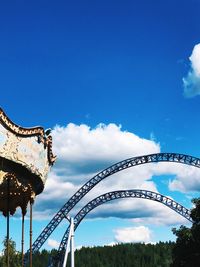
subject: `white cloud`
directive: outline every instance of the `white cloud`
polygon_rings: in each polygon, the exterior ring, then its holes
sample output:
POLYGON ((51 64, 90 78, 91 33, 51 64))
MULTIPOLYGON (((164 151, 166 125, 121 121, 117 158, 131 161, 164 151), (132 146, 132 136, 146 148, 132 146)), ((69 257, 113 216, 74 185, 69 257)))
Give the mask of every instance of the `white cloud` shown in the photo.
POLYGON ((117 242, 128 243, 130 242, 135 243, 140 242, 149 243, 151 240, 151 232, 148 227, 142 226, 138 226, 140 227, 133 227, 119 228, 114 230, 115 234, 115 239, 117 242))
POLYGON ((158 226, 169 226, 169 227, 182 224, 186 225, 191 223, 188 220, 181 216, 177 213, 164 205, 156 202, 152 202, 154 203, 149 203, 149 205, 145 207, 151 211, 150 216, 146 217, 139 217, 135 219, 131 219, 132 222, 141 224, 146 225, 152 224, 158 226))
POLYGON ((153 169, 154 167, 153 173, 157 175, 163 175, 163 174, 168 175, 172 175, 176 176, 169 182, 169 189, 172 191, 190 192, 196 192, 200 191, 200 169, 192 166, 188 166, 183 164, 171 163, 159 163, 158 166, 152 165, 153 169))
POLYGON ((160 226, 166 225, 171 226, 182 224, 189 224, 189 221, 178 214, 173 210, 161 203, 151 200, 134 198, 134 199, 130 198, 128 199, 124 199, 112 201, 100 206, 90 213, 87 217, 92 218, 98 217, 103 218, 114 217, 126 219, 131 219, 133 222, 143 224, 152 224, 160 226))
POLYGON ((112 247, 117 245, 119 243, 115 242, 111 242, 105 245, 106 246, 111 246, 112 247))
MULTIPOLYGON (((76 125, 71 123, 64 127, 56 126, 52 132, 53 138, 53 149, 58 158, 56 163, 48 177, 44 192, 38 197, 34 206, 36 216, 38 211, 41 219, 41 211, 45 213, 46 210, 52 209, 50 216, 60 208, 66 201, 71 196, 88 180, 101 170, 120 160, 138 155, 142 155, 146 153, 156 153, 160 151, 160 146, 153 141, 142 138, 130 132, 121 130, 121 127, 114 124, 107 124, 109 125, 100 124, 95 128, 93 129, 86 125, 76 125)), ((117 174, 112 176, 110 180, 102 183, 95 187, 95 191, 90 192, 85 199, 85 203, 95 197, 110 190, 113 190, 131 187, 137 187, 142 184, 145 180, 151 178, 149 171, 141 168, 133 176, 133 172, 128 171, 123 171, 123 174, 117 174)))
POLYGON ((185 97, 193 97, 197 95, 200 95, 200 44, 196 44, 193 49, 192 54, 189 59, 190 59, 191 65, 191 69, 188 73, 186 77, 183 78, 184 93, 185 97))
POLYGON ((59 160, 58 167, 60 168, 61 162, 65 161, 64 169, 67 173, 76 171, 80 172, 80 168, 84 172, 90 171, 93 164, 96 172, 97 166, 101 167, 107 164, 116 162, 125 158, 131 157, 134 155, 142 155, 146 153, 154 153, 160 151, 159 143, 158 145, 153 141, 141 138, 133 133, 126 131, 122 131, 121 127, 113 123, 107 124, 109 125, 101 124, 97 125, 97 127, 93 129, 84 124, 80 125, 76 125, 70 122, 66 127, 56 126, 52 133, 54 141, 54 150, 57 155, 59 160), (89 164, 90 169, 86 168, 89 164), (71 168, 69 170, 69 164, 71 168))
POLYGON ((53 248, 57 249, 58 248, 60 243, 57 241, 53 239, 48 239, 47 243, 49 247, 53 249, 53 248))
MULTIPOLYGON (((53 132, 53 148, 58 157, 57 162, 48 177, 44 192, 38 196, 34 206, 34 217, 40 220, 49 218, 50 219, 81 186, 101 170, 118 161, 131 157, 160 152, 160 148, 159 144, 152 140, 144 139, 128 131, 123 131, 121 127, 114 124, 105 125, 101 124, 93 129, 86 125, 76 125, 71 123, 64 127, 56 126, 53 132)), ((198 177, 200 177, 200 170, 196 168, 174 163, 147 164, 124 170, 113 175, 104 180, 93 188, 76 206, 71 215, 75 215, 78 210, 91 200, 104 193, 111 191, 127 189, 144 189, 153 191, 157 191, 156 180, 152 180, 152 176, 169 175, 172 180, 170 183, 170 189, 176 190, 180 190, 182 184, 182 190, 190 190, 194 187, 200 189, 200 183, 198 177), (175 183, 179 180, 179 186, 175 183)), ((142 202, 136 199, 125 199, 127 200, 113 201, 96 209, 89 216, 90 218, 99 217, 108 217, 113 216, 123 218, 157 218, 158 223, 164 222, 169 225, 173 221, 178 224, 181 218, 173 215, 166 217, 162 211, 164 207, 159 203, 155 203, 146 200, 142 202)))

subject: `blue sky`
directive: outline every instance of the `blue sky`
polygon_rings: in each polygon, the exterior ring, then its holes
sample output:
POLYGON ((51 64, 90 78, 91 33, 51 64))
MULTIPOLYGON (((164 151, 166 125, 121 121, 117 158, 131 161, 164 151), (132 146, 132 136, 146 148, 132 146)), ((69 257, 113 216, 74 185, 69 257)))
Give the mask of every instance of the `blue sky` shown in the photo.
MULTIPOLYGON (((200 0, 112 1, 56 1, 16 1, 0 3, 0 72, 1 106, 14 122, 25 127, 38 125, 54 129, 55 151, 58 156, 58 160, 50 175, 47 190, 35 202, 34 237, 35 239, 51 217, 81 184, 102 168, 126 157, 158 151, 183 153, 200 157, 199 123, 200 89, 199 47, 200 39, 199 16, 200 0), (56 186, 56 194, 51 187, 54 182, 65 186, 69 190, 65 193, 56 186), (77 150, 70 149, 67 144, 69 140, 77 146, 77 150), (66 146, 66 150, 61 152, 61 148, 66 146), (101 122, 105 126, 98 126, 101 122)), ((197 173, 187 169, 175 168, 169 169, 168 165, 157 170, 145 168, 141 170, 124 174, 125 180, 118 183, 113 179, 103 187, 99 187, 90 197, 103 193, 107 184, 110 189, 115 182, 120 187, 146 186, 147 190, 153 188, 171 197, 190 208, 190 198, 198 195, 200 184, 197 173), (143 183, 129 183, 130 175, 141 175, 143 183)), ((151 242, 173 239, 171 228, 174 224, 183 222, 174 217, 169 221, 160 220, 157 225, 152 224, 156 211, 162 213, 162 209, 156 206, 148 223, 131 218, 125 219, 125 212, 121 206, 119 218, 100 219, 101 210, 97 211, 91 219, 82 223, 76 235, 76 245, 108 244, 116 241, 116 232, 125 229, 144 226, 143 230, 147 235, 151 232, 149 239, 143 239, 151 242)), ((50 239, 59 242, 66 226, 63 222, 50 239)), ((19 238, 12 229, 11 234, 20 247, 19 238)), ((133 200, 126 205, 135 208, 133 200)), ((0 222, 4 226, 5 220, 1 217, 0 222)), ((21 225, 15 218, 13 224, 21 225)), ((142 202, 141 209, 145 207, 142 202)))

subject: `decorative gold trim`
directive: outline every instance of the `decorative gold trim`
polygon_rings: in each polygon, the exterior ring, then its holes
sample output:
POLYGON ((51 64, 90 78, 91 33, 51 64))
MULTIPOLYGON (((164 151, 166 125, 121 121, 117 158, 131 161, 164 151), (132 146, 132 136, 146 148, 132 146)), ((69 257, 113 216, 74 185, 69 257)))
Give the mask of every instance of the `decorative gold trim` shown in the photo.
POLYGON ((51 165, 53 165, 56 160, 56 156, 54 154, 53 156, 52 147, 52 136, 48 136, 46 140, 48 148, 48 159, 51 165))
POLYGON ((1 107, 0 109, 0 120, 5 127, 12 132, 17 135, 22 136, 30 136, 39 135, 44 136, 44 129, 41 127, 24 128, 18 125, 11 121, 2 109, 1 107))
POLYGON ((24 128, 18 125, 11 121, 2 109, 0 106, 0 122, 6 129, 10 131, 14 134, 18 136, 24 137, 37 136, 38 136, 38 142, 42 142, 44 144, 44 148, 48 147, 47 148, 47 154, 50 166, 51 164, 52 166, 56 159, 56 156, 53 155, 52 148, 52 137, 50 136, 46 136, 44 129, 45 128, 39 127, 41 126, 29 128, 24 128))

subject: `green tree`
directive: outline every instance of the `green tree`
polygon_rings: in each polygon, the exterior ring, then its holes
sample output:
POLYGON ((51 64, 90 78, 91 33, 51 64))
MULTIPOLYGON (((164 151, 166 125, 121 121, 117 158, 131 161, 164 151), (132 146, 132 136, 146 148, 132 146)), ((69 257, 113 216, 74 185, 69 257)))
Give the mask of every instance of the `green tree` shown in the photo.
POLYGON ((200 265, 200 198, 196 198, 192 200, 192 201, 195 206, 191 211, 191 217, 193 221, 192 227, 190 228, 183 226, 181 226, 177 231, 174 227, 173 232, 177 237, 176 243, 173 248, 172 253, 173 262, 170 267, 188 267, 190 266, 195 267, 199 267, 200 265))
MULTIPOLYGON (((170 267, 171 259, 171 250, 174 244, 171 242, 162 243, 164 242, 160 242, 156 244, 143 244, 139 243, 135 244, 127 243, 129 244, 118 244, 112 247, 110 246, 98 247, 94 247, 90 248, 84 247, 79 250, 76 250, 75 255, 75 262, 77 267, 95 267, 93 266, 100 267, 170 267)), ((70 265, 70 256, 67 267, 71 266, 70 265)))
POLYGON ((7 252, 7 248, 8 247, 9 255, 9 263, 11 267, 20 267, 21 263, 21 255, 20 253, 16 251, 16 246, 15 242, 11 239, 8 240, 8 245, 7 247, 7 239, 5 238, 3 241, 3 254, 0 260, 0 266, 3 267, 7 267, 7 252))

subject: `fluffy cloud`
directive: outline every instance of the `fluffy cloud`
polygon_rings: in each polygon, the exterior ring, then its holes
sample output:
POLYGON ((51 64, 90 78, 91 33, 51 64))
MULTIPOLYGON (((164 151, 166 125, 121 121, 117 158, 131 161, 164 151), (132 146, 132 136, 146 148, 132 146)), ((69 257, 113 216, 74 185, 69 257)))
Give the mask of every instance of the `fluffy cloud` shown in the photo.
POLYGON ((190 222, 186 219, 175 212, 168 207, 158 202, 150 200, 145 199, 131 198, 126 198, 128 199, 115 200, 102 205, 95 209, 87 215, 87 218, 92 218, 99 217, 104 218, 113 217, 126 219, 130 219, 135 223, 139 223, 145 225, 152 224, 160 226, 166 225, 171 227, 172 226, 182 224, 190 224, 190 222))
POLYGON ((59 245, 59 242, 53 239, 48 239, 47 243, 50 248, 54 249, 58 249, 59 245))
POLYGON ((193 97, 197 95, 200 95, 200 44, 196 44, 193 49, 192 54, 189 59, 190 59, 191 65, 191 69, 188 73, 186 77, 183 78, 184 93, 185 97, 193 97))
POLYGON ((140 242, 149 243, 151 240, 151 232, 148 227, 142 226, 138 226, 140 227, 133 227, 121 228, 115 229, 115 239, 117 242, 128 243, 130 242, 135 243, 140 242))
POLYGON ((181 164, 173 163, 159 163, 158 166, 152 165, 152 172, 156 175, 163 175, 163 174, 172 176, 173 175, 174 175, 173 179, 170 180, 169 185, 169 189, 172 191, 179 191, 184 193, 187 192, 199 192, 200 190, 200 169, 194 167, 181 164))
POLYGON ((96 128, 92 129, 88 126, 84 124, 80 125, 76 125, 70 122, 66 127, 56 126, 52 133, 54 141, 54 150, 58 157, 58 161, 55 168, 60 174, 64 173, 66 175, 85 173, 85 174, 100 170, 104 167, 111 165, 113 163, 135 155, 142 155, 146 153, 155 153, 160 151, 159 143, 158 145, 153 141, 141 138, 133 133, 126 131, 122 131, 121 126, 112 123, 107 125, 103 124, 99 124, 96 128))
POLYGON ((183 170, 185 171, 181 172, 180 169, 182 168, 179 168, 179 172, 175 179, 169 182, 169 189, 173 191, 190 192, 188 191, 199 192, 200 190, 200 173, 199 169, 193 168, 188 168, 183 170))
POLYGON ((176 225, 177 226, 181 224, 187 225, 191 224, 189 221, 164 205, 156 202, 150 203, 151 204, 143 208, 149 209, 151 211, 149 216, 147 217, 137 216, 139 217, 135 218, 131 219, 132 222, 141 224, 146 225, 166 226, 167 226, 171 227, 176 225))
MULTIPOLYGON (((53 138, 53 146, 55 154, 58 156, 58 160, 50 173, 43 193, 38 198, 35 205, 35 216, 37 216, 37 211, 41 217, 41 210, 44 212, 51 207, 52 211, 50 216, 60 208, 72 194, 77 191, 79 187, 101 170, 120 160, 134 156, 159 152, 160 150, 159 144, 157 144, 153 141, 141 138, 130 132, 122 131, 121 127, 114 124, 110 124, 106 125, 102 124, 93 129, 86 125, 77 125, 70 123, 66 127, 56 126, 52 132, 53 138)), ((93 198, 110 190, 117 190, 130 187, 137 187, 143 183, 146 179, 150 179, 151 176, 148 170, 142 169, 134 174, 128 170, 123 172, 123 175, 116 174, 111 177, 110 181, 102 183, 95 187, 95 191, 90 192, 84 200, 85 203, 93 198)))
MULTIPOLYGON (((34 218, 42 219, 51 218, 74 193, 86 182, 101 170, 118 161, 131 157, 160 152, 160 148, 159 144, 152 140, 147 140, 127 131, 123 131, 121 127, 114 124, 105 125, 101 124, 93 129, 86 125, 76 125, 71 123, 64 127, 56 126, 52 133, 53 135, 53 147, 58 159, 49 176, 43 194, 39 195, 34 206, 34 218)), ((102 194, 110 191, 128 189, 144 189, 153 191, 157 191, 156 180, 152 180, 153 176, 168 175, 173 178, 170 184, 170 189, 177 190, 183 189, 186 191, 195 188, 200 188, 199 178, 200 176, 200 170, 196 168, 173 163, 160 163, 158 164, 147 164, 124 170, 113 175, 104 180, 96 186, 80 201, 71 214, 74 216, 80 208, 94 198, 102 194)), ((134 199, 125 199, 127 200, 114 201, 100 207, 93 211, 88 217, 108 217, 113 216, 123 218, 149 218, 149 220, 156 218, 157 222, 161 223, 165 221, 165 224, 178 223, 182 220, 179 216, 174 213, 170 216, 166 216, 169 209, 160 204, 152 201, 134 199)))

